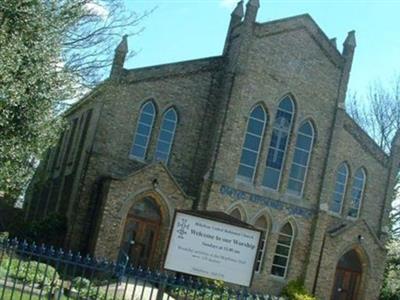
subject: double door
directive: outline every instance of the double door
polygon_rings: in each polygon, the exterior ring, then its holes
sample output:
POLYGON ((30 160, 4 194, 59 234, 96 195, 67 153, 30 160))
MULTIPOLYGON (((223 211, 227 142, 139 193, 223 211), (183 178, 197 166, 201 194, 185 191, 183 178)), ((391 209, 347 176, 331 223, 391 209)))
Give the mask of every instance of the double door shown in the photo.
POLYGON ((153 259, 156 248, 159 235, 160 223, 155 221, 143 219, 136 217, 128 217, 125 229, 124 241, 122 249, 124 255, 129 258, 129 263, 135 267, 141 266, 142 267, 154 267, 153 259))
POLYGON ((358 272, 340 268, 336 268, 335 282, 334 289, 332 295, 332 300, 357 300, 357 295, 360 282, 361 274, 358 272))

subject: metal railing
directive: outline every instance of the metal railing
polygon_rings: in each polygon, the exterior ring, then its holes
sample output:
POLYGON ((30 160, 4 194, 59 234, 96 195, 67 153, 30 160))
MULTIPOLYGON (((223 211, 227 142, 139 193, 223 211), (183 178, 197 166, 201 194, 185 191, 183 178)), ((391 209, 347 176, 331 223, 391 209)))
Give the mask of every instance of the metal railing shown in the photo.
POLYGON ((0 239, 0 300, 27 300, 50 299, 55 300, 78 299, 125 300, 146 300, 201 299, 205 300, 230 299, 280 299, 269 295, 249 293, 247 289, 241 288, 237 289, 224 286, 204 279, 140 268, 134 268, 128 265, 125 260, 120 263, 116 263, 87 256, 83 257, 78 253, 74 254, 70 251, 56 250, 50 246, 30 244, 24 241, 0 239))

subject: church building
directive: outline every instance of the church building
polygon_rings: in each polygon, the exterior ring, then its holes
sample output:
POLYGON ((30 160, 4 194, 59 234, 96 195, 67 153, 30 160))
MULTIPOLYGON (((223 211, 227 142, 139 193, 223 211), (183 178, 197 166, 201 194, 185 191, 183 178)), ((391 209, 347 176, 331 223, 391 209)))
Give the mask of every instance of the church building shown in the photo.
POLYGON ((176 209, 222 211, 262 230, 263 234, 257 257, 252 289, 277 295, 290 280, 302 278, 307 289, 321 299, 377 299, 382 281, 385 262, 389 215, 400 156, 400 133, 395 137, 390 154, 385 153, 355 122, 345 111, 346 92, 356 44, 354 31, 350 31, 339 51, 334 38, 328 38, 308 14, 261 23, 256 21, 260 0, 248 0, 245 6, 241 0, 232 13, 224 48, 219 56, 128 70, 123 67, 128 48, 126 36, 116 49, 110 77, 69 109, 64 115, 69 125, 60 138, 58 145, 48 151, 46 159, 41 163, 29 189, 25 208, 28 219, 39 219, 52 212, 64 213, 68 220, 65 247, 116 260, 123 250, 130 255, 132 264, 158 268, 162 267, 173 216, 176 209))

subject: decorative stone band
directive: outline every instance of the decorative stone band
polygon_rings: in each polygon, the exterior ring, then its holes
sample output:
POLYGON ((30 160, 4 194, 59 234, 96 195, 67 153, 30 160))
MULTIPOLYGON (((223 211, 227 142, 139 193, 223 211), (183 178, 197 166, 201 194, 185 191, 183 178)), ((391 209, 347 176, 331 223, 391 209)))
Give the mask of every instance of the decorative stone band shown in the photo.
POLYGON ((228 196, 233 199, 241 201, 249 201, 255 203, 264 205, 270 208, 282 211, 287 211, 289 215, 298 216, 302 217, 306 219, 311 219, 315 215, 316 211, 312 209, 309 209, 292 204, 288 203, 265 196, 262 196, 242 191, 225 185, 220 185, 220 194, 225 195, 223 196, 228 196))

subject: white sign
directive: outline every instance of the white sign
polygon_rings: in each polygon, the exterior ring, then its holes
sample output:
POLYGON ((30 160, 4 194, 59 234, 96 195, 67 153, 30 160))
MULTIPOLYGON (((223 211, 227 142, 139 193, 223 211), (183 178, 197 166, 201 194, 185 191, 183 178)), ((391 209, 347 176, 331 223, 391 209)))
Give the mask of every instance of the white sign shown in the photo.
POLYGON ((164 268, 170 270, 219 280, 245 286, 250 286, 252 278, 255 260, 257 253, 260 236, 260 232, 241 227, 220 222, 182 212, 177 212, 175 218, 171 234, 167 255, 165 261, 164 268))

